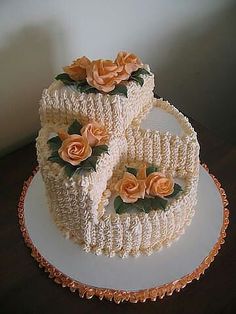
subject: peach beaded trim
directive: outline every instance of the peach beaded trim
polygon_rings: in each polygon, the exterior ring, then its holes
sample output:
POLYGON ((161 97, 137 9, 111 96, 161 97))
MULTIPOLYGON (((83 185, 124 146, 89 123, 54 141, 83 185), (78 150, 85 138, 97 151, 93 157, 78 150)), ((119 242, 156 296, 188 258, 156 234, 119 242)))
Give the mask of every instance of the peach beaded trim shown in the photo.
MULTIPOLYGON (((18 205, 18 215, 20 227, 25 243, 31 250, 31 254, 39 264, 39 268, 44 268, 45 272, 49 272, 49 277, 59 284, 63 287, 68 287, 73 292, 78 292, 80 297, 85 297, 89 299, 96 295, 101 300, 105 298, 106 300, 113 301, 118 304, 124 301, 128 301, 132 303, 143 302, 147 300, 156 301, 157 297, 161 299, 166 295, 171 296, 174 291, 178 292, 195 279, 199 280, 200 277, 214 260, 224 242, 225 242, 226 232, 229 222, 229 217, 228 202, 226 194, 220 183, 214 175, 210 174, 221 196, 223 205, 223 222, 218 240, 208 255, 196 269, 191 273, 173 282, 168 283, 158 287, 137 291, 128 291, 100 288, 90 286, 76 281, 62 273, 47 261, 40 253, 34 245, 31 240, 25 225, 24 216, 24 202, 27 191, 35 174, 37 173, 38 167, 33 171, 33 175, 28 178, 24 183, 20 198, 18 205)), ((203 167, 209 172, 208 167, 203 163, 203 167)))

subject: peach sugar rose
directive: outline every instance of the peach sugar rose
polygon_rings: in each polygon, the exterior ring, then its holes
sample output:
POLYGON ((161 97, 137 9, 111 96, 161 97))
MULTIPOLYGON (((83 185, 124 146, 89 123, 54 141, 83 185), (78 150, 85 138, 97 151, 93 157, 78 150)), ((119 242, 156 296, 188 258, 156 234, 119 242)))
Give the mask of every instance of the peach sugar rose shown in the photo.
POLYGON ((89 65, 92 62, 86 57, 84 56, 76 60, 69 66, 64 67, 63 69, 70 77, 72 79, 76 81, 81 80, 85 80, 86 78, 86 69, 89 65))
POLYGON ((121 73, 124 77, 126 74, 126 78, 125 79, 129 78, 130 74, 135 71, 142 67, 142 64, 139 58, 135 55, 127 52, 122 51, 120 52, 119 52, 115 60, 115 62, 118 66, 122 66, 123 70, 120 74, 121 77, 121 73))
POLYGON ((77 135, 76 134, 70 135, 63 131, 58 132, 58 134, 63 142, 59 150, 58 151, 60 157, 65 161, 70 163, 71 165, 76 166, 80 164, 80 162, 86 159, 91 156, 92 152, 92 150, 86 137, 85 136, 77 135))
POLYGON ((143 180, 138 180, 133 174, 126 172, 125 171, 123 178, 118 181, 115 186, 115 189, 119 194, 122 199, 125 203, 132 203, 136 202, 139 198, 144 198, 145 194, 145 181, 143 180))
POLYGON ((157 196, 164 197, 170 195, 174 192, 174 182, 172 178, 170 177, 168 177, 161 173, 157 172, 153 172, 147 177, 146 182, 146 193, 151 196, 157 196))
POLYGON ((122 71, 122 67, 120 67, 112 61, 110 60, 104 60, 100 59, 98 60, 92 61, 90 65, 87 68, 87 80, 88 84, 94 87, 100 91, 106 92, 110 92, 114 89, 116 85, 120 83, 122 79, 119 77, 119 73, 122 71))
POLYGON ((85 125, 81 130, 81 134, 86 137, 88 141, 90 146, 93 147, 97 145, 100 145, 105 144, 108 139, 108 134, 104 126, 102 126, 98 123, 94 121, 93 121, 85 125))

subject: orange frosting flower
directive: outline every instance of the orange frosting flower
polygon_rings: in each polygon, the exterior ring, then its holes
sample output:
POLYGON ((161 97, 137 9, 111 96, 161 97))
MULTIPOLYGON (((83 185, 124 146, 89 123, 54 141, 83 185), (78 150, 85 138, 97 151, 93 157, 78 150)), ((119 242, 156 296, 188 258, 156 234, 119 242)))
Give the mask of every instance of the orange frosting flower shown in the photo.
POLYGON ((120 67, 116 64, 114 63, 110 60, 103 60, 99 59, 99 60, 92 61, 88 67, 87 68, 87 80, 88 84, 94 87, 100 91, 106 92, 110 92, 111 91, 115 88, 116 84, 118 84, 121 82, 121 78, 118 77, 120 71, 121 72, 122 71, 122 67, 120 67))
POLYGON ((167 196, 173 193, 174 189, 174 182, 172 178, 171 177, 167 177, 163 174, 159 172, 153 172, 147 177, 146 182, 146 192, 148 195, 155 196, 160 196, 162 197, 167 196))
POLYGON ((115 189, 119 194, 122 199, 125 203, 132 203, 136 202, 139 198, 144 198, 145 194, 145 181, 143 180, 138 180, 133 174, 126 172, 125 171, 123 178, 116 183, 115 188, 115 189))
POLYGON ((98 123, 96 121, 92 121, 86 125, 81 129, 81 134, 86 137, 88 141, 90 146, 93 147, 97 145, 100 145, 105 144, 108 139, 108 133, 104 126, 102 126, 98 123))
POLYGON ((76 80, 74 81, 82 80, 86 79, 86 69, 89 65, 91 62, 87 57, 83 56, 84 57, 79 58, 76 60, 69 66, 64 67, 63 70, 69 75, 71 79, 76 80))
POLYGON ((142 64, 139 58, 135 55, 127 52, 122 51, 120 52, 119 52, 115 60, 115 62, 118 66, 122 66, 123 69, 121 73, 120 72, 120 76, 122 75, 125 77, 126 74, 126 80, 130 75, 131 73, 137 70, 142 67, 142 64))
POLYGON ((59 137, 61 138, 63 142, 59 150, 58 151, 59 155, 64 161, 68 162, 74 166, 79 165, 81 161, 85 160, 86 159, 91 156, 92 150, 86 137, 85 136, 75 135, 77 134, 70 135, 65 132, 59 131, 61 132, 58 132, 59 137))

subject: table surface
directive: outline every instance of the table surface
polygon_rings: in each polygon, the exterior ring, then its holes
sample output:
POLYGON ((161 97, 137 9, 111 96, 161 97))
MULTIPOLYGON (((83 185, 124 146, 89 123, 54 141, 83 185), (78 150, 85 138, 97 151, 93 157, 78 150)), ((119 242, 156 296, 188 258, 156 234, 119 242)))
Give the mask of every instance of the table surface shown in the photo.
POLYGON ((181 291, 163 299, 155 302, 148 301, 144 303, 133 304, 129 303, 116 304, 105 300, 101 301, 96 298, 89 300, 79 298, 78 293, 71 293, 68 288, 63 288, 48 278, 48 274, 38 267, 37 263, 30 255, 30 251, 25 245, 19 229, 17 214, 17 204, 24 180, 28 178, 37 164, 34 142, 0 159, 0 200, 1 208, 0 231, 1 240, 0 253, 0 313, 94 313, 142 313, 207 313, 236 313, 236 290, 235 286, 236 278, 236 255, 234 234, 236 230, 236 182, 235 178, 236 172, 236 148, 225 142, 212 134, 206 129, 191 119, 193 125, 198 133, 199 140, 201 147, 201 161, 207 164, 211 171, 221 182, 228 195, 230 214, 230 222, 227 232, 226 242, 221 249, 214 262, 199 281, 195 281, 188 285, 181 291))

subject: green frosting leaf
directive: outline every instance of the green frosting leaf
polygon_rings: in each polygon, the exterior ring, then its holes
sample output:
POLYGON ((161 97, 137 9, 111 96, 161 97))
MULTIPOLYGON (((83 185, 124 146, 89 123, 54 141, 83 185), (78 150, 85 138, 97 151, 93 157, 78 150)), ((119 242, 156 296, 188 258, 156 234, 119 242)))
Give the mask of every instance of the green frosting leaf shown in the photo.
POLYGON ((79 86, 88 85, 88 83, 86 79, 82 80, 76 81, 76 86, 79 86))
POLYGON ((126 85, 122 85, 120 84, 116 86, 115 89, 108 93, 108 94, 113 95, 119 94, 121 95, 125 95, 123 96, 128 97, 127 93, 127 89, 126 85))
POLYGON ((73 85, 76 87, 78 91, 86 93, 95 93, 99 92, 97 89, 93 87, 88 84, 87 80, 82 80, 76 81, 70 78, 70 76, 66 73, 61 73, 54 78, 57 80, 59 80, 63 82, 63 84, 68 85, 73 85))
POLYGON ((149 166, 148 168, 147 166, 146 173, 147 176, 150 174, 154 172, 157 172, 158 171, 158 167, 153 166, 149 166))
POLYGON ((139 199, 133 204, 135 208, 139 210, 140 211, 146 212, 147 213, 152 209, 152 205, 151 198, 144 197, 146 198, 142 199, 139 199))
POLYGON ((70 164, 71 163, 66 163, 65 167, 64 168, 66 175, 70 178, 72 177, 77 169, 77 167, 70 164))
POLYGON ((142 77, 136 76, 131 76, 132 80, 135 81, 142 87, 144 83, 144 79, 142 77))
POLYGON ((62 166, 66 165, 65 164, 65 161, 62 159, 60 157, 58 153, 58 151, 54 151, 50 157, 47 159, 52 162, 57 163, 62 166))
POLYGON ((82 134, 80 133, 82 126, 77 120, 74 120, 74 121, 70 126, 68 129, 68 133, 71 135, 72 134, 80 134, 78 135, 82 134))
POLYGON ((152 210, 165 210, 168 203, 169 202, 165 199, 160 197, 151 198, 147 197, 144 197, 144 199, 139 199, 134 203, 125 203, 120 196, 117 196, 114 201, 114 206, 116 213, 120 214, 123 213, 132 208, 143 212, 148 213, 152 210))
POLYGON ((70 77, 67 73, 62 73, 58 75, 54 78, 57 80, 59 80, 63 82, 63 84, 68 85, 74 85, 75 83, 76 82, 72 79, 70 77))
POLYGON ((99 145, 92 148, 92 156, 101 156, 101 154, 106 153, 108 154, 108 146, 106 145, 99 145))
POLYGON ((144 82, 144 79, 140 76, 143 75, 151 75, 146 69, 142 68, 141 68, 136 71, 132 72, 131 76, 130 76, 129 80, 137 82, 140 86, 143 86, 144 82))
POLYGON ((172 194, 165 197, 167 197, 168 198, 176 196, 176 195, 184 190, 182 188, 179 184, 175 183, 174 186, 174 190, 172 194))
POLYGON ((140 68, 136 71, 132 72, 131 77, 135 77, 134 76, 136 77, 142 75, 147 75, 151 76, 151 73, 145 69, 144 68, 140 68))
POLYGON ((99 91, 97 89, 93 87, 88 84, 87 80, 80 80, 82 81, 77 81, 75 85, 78 91, 80 91, 82 93, 98 93, 99 91))
POLYGON ((139 199, 134 203, 125 203, 120 196, 117 196, 114 201, 114 205, 115 211, 119 214, 123 213, 132 208, 143 212, 148 213, 152 210, 158 210, 156 209, 165 210, 166 207, 168 202, 166 199, 159 197, 152 198, 146 197, 143 198, 145 199, 139 199))
POLYGON ((97 156, 90 156, 90 157, 80 163, 80 165, 83 171, 84 170, 90 171, 92 170, 96 171, 96 166, 98 158, 97 156))
POLYGON ((152 207, 154 209, 160 209, 165 210, 166 207, 168 202, 166 199, 160 197, 156 197, 151 199, 152 207))
POLYGON ((124 212, 130 207, 131 207, 131 204, 130 204, 123 202, 122 198, 119 196, 117 196, 114 201, 114 208, 116 212, 116 213, 120 214, 124 212))
POLYGON ((117 196, 114 200, 114 208, 117 213, 120 213, 121 210, 123 205, 123 201, 120 196, 117 196))
POLYGON ((62 141, 59 137, 60 136, 55 136, 57 137, 54 137, 48 140, 47 142, 49 145, 52 151, 55 151, 56 150, 57 152, 60 147, 61 147, 62 141))
POLYGON ((137 174, 137 169, 135 168, 130 167, 126 167, 126 171, 134 175, 135 177, 137 174))

